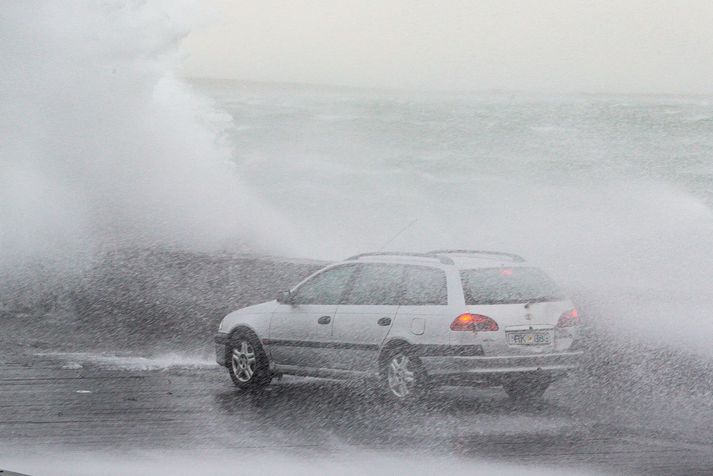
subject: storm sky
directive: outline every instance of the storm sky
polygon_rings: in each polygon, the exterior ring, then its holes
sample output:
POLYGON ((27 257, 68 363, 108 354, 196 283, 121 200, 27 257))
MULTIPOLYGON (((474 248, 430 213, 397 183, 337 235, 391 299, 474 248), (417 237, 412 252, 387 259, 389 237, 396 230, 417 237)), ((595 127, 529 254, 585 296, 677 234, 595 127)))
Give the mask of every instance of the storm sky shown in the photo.
POLYGON ((555 92, 713 93, 713 3, 709 0, 491 0, 259 0, 213 0, 212 20, 193 30, 183 43, 184 73, 189 76, 232 78, 246 80, 311 83, 391 88, 450 90, 485 90, 494 89, 555 92))

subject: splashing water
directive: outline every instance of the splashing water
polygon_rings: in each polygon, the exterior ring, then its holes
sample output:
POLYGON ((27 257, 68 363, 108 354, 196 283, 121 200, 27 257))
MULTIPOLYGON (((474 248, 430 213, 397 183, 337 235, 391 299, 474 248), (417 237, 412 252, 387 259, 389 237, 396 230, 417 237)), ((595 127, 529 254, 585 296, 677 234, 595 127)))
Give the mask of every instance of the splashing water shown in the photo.
POLYGON ((551 467, 529 466, 482 461, 473 462, 449 457, 427 457, 421 454, 405 454, 398 458, 378 452, 358 452, 347 455, 325 455, 323 450, 311 458, 296 456, 282 452, 251 448, 250 452, 240 452, 237 456, 235 451, 185 450, 179 452, 159 451, 133 452, 127 455, 93 454, 65 451, 58 458, 64 464, 59 468, 20 450, 21 458, 15 456, 5 459, 7 467, 36 474, 79 475, 91 475, 99 473, 110 475, 121 475, 133 472, 160 475, 182 475, 205 474, 221 475, 248 474, 238 469, 259 467, 274 475, 309 475, 319 471, 341 476, 363 475, 363 462, 369 460, 371 474, 379 475, 400 472, 416 475, 430 475, 447 469, 449 474, 460 475, 517 475, 525 473, 533 475, 594 475, 600 473, 583 470, 563 470, 551 467))
MULTIPOLYGON (((593 96, 553 97, 401 93, 212 82, 188 84, 175 76, 180 42, 201 15, 202 4, 189 2, 29 2, 4 4, 0 22, 0 234, 0 273, 16 279, 26 263, 73 264, 100 251, 123 248, 84 281, 73 282, 60 270, 58 281, 40 293, 29 285, 11 307, 2 287, 0 318, 12 317, 3 338, 24 352, 51 361, 50 370, 83 376, 97 370, 186 373, 192 381, 200 369, 217 370, 211 354, 176 353, 86 352, 109 348, 96 337, 103 336, 117 347, 152 332, 169 341, 184 332, 210 346, 209 324, 227 309, 231 294, 240 296, 235 307, 276 291, 266 287, 300 273, 282 261, 231 262, 214 252, 224 250, 331 259, 383 247, 420 251, 437 248, 499 249, 523 254, 555 276, 592 310, 598 326, 632 348, 641 343, 702 355, 710 364, 713 296, 710 285, 710 245, 713 241, 713 170, 710 165, 713 104, 709 98, 593 96), (63 342, 57 348, 41 340, 48 336, 63 342), (49 354, 37 348, 69 350, 49 354), (46 331, 35 335, 28 323, 46 331)), ((373 453, 357 450, 313 459, 254 448, 237 458, 235 451, 215 450, 207 467, 203 449, 92 454, 56 448, 51 453, 6 447, 0 454, 8 468, 35 473, 81 474, 143 472, 182 474, 198 471, 231 474, 239 467, 266 466, 273 474, 310 473, 358 474, 363 460, 374 462, 377 473, 401 471, 425 475, 444 468, 455 474, 521 474, 524 467, 428 455, 373 453)), ((695 422, 700 400, 710 401, 709 380, 697 384, 703 391, 692 397, 691 373, 643 353, 639 386, 616 397, 623 401, 649 384, 678 373, 683 391, 674 400, 665 392, 647 402, 656 421, 695 422)), ((613 392, 591 396, 584 390, 585 405, 617 410, 613 392)), ((548 414, 525 426, 559 432, 562 424, 548 414)), ((608 368, 590 387, 607 387, 624 366, 608 368)), ((101 397, 101 392, 81 386, 71 387, 82 398, 101 397)), ((512 425, 495 415, 486 426, 512 425)), ((534 468, 535 474, 559 474, 549 468, 534 468)), ((643 422, 645 413, 634 412, 629 421, 643 422)), ((43 269, 35 283, 49 281, 43 269)))
POLYGON ((248 249, 334 260, 357 251, 377 249, 407 223, 418 221, 388 246, 395 249, 466 248, 510 250, 526 255, 597 306, 603 325, 616 333, 709 355, 713 322, 706 317, 713 301, 708 281, 713 231, 710 124, 712 104, 708 98, 600 96, 540 97, 500 95, 433 95, 212 84, 207 87, 213 103, 173 76, 179 43, 189 30, 199 6, 188 3, 105 2, 101 3, 18 2, 5 7, 0 30, 4 42, 0 99, 0 263, 16 263, 28 259, 72 261, 88 251, 123 246, 209 250, 248 249))
POLYGON ((67 369, 80 369, 87 365, 95 365, 106 368, 133 371, 149 371, 158 370, 215 368, 217 365, 213 356, 197 355, 191 355, 179 353, 166 353, 150 356, 140 356, 124 352, 115 353, 109 352, 96 353, 86 352, 65 353, 59 352, 37 353, 35 357, 57 359, 63 363, 60 368, 67 369))
POLYGON ((709 284, 710 244, 713 240, 713 177, 710 166, 710 123, 705 119, 713 107, 709 98, 691 97, 477 95, 395 93, 212 82, 203 82, 200 86, 215 97, 236 118, 233 132, 241 174, 261 190, 271 189, 263 198, 292 216, 305 256, 339 259, 359 251, 378 249, 413 219, 417 221, 388 245, 390 249, 423 250, 448 248, 497 249, 521 253, 545 269, 597 310, 597 324, 626 340, 671 346, 711 356, 707 337, 713 333, 713 321, 705 317, 713 302, 709 284))
POLYGON ((0 263, 66 257, 69 262, 88 251, 115 246, 159 246, 195 249, 245 248, 289 251, 280 239, 289 233, 289 226, 240 180, 231 161, 232 149, 224 142, 224 132, 232 119, 173 76, 180 40, 189 31, 190 19, 199 13, 200 5, 183 2, 27 2, 4 5, 0 26, 3 48, 0 64, 3 73, 0 90, 0 263))

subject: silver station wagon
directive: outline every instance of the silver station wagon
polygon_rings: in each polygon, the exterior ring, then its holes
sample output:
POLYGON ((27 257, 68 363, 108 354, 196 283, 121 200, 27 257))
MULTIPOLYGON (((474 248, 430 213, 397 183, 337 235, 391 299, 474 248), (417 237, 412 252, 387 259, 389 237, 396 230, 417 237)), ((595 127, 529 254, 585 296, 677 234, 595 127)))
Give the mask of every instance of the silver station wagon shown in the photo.
POLYGON ((521 256, 498 252, 461 250, 445 250, 425 253, 378 252, 361 254, 321 269, 290 290, 280 293, 276 300, 244 308, 231 313, 222 320, 215 340, 217 362, 227 368, 234 384, 243 389, 255 389, 268 385, 274 377, 286 374, 330 378, 373 378, 388 399, 407 401, 438 385, 502 386, 512 399, 540 398, 552 382, 577 366, 579 356, 580 318, 572 303, 543 271, 529 265, 521 256))

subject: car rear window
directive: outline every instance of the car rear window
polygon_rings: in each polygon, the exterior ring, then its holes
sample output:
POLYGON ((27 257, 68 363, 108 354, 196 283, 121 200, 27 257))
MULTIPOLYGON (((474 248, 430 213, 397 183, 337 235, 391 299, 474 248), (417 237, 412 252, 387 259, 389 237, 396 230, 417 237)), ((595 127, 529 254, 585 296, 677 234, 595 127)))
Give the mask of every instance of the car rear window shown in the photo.
POLYGON ((461 276, 466 305, 497 304, 505 304, 535 302, 555 301, 564 299, 563 294, 554 281, 539 269, 527 267, 516 267, 510 268, 503 267, 499 268, 488 268, 461 270, 461 276))

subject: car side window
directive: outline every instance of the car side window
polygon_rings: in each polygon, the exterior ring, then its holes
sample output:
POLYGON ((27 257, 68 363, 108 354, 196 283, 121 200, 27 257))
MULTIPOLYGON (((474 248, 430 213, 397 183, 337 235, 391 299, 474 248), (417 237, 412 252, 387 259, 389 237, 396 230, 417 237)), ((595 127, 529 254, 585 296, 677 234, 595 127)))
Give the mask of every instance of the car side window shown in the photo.
POLYGON ((439 269, 420 266, 407 266, 405 271, 404 282, 404 292, 402 302, 403 305, 447 305, 447 286, 446 275, 444 271, 439 269))
POLYGON ((380 264, 360 264, 355 283, 342 304, 357 305, 398 305, 400 300, 401 282, 404 267, 402 265, 380 264))
POLYGON ((293 304, 305 304, 334 305, 339 304, 355 269, 355 265, 346 265, 329 269, 315 276, 311 279, 304 283, 295 291, 293 299, 293 304))

